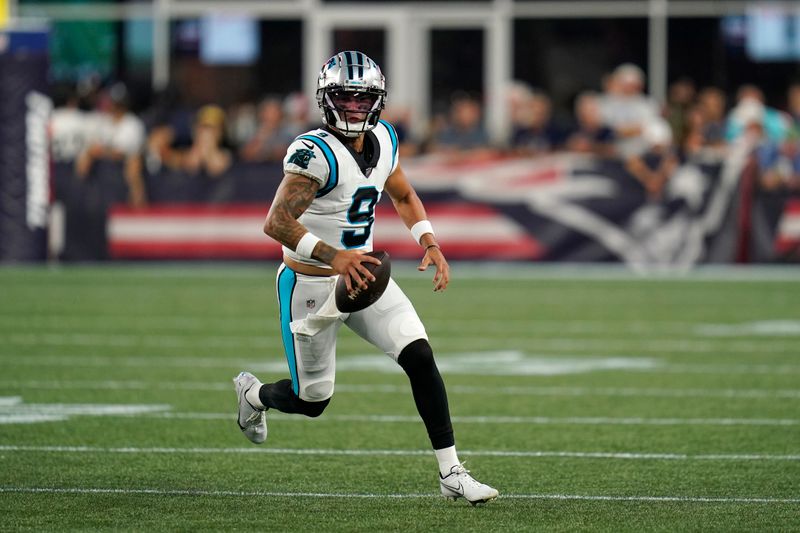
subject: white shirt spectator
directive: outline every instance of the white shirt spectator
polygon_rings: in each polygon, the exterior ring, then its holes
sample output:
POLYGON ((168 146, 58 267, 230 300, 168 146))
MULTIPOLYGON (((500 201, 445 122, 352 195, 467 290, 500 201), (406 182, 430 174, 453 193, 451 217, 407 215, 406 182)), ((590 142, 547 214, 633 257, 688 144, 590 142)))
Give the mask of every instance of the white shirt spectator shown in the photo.
MULTIPOLYGON (((611 128, 616 131, 629 128, 638 128, 643 132, 647 125, 655 121, 660 117, 658 103, 653 99, 644 95, 609 95, 601 98, 601 110, 604 122, 611 128)), ((622 156, 636 155, 646 150, 647 144, 641 134, 628 137, 617 137, 617 148, 622 156)))
POLYGON ((145 137, 145 129, 141 120, 131 113, 127 113, 116 119, 108 114, 97 115, 95 119, 90 121, 92 125, 91 141, 120 152, 126 155, 135 155, 140 153, 143 149, 145 137))
POLYGON ((53 160, 57 162, 73 162, 87 144, 87 115, 79 109, 72 107, 63 107, 53 110, 50 121, 51 149, 53 160))
POLYGON ((609 78, 605 93, 600 98, 601 114, 605 123, 616 132, 616 148, 623 157, 638 155, 647 150, 647 143, 643 136, 645 127, 660 117, 660 107, 657 101, 644 93, 645 76, 643 71, 635 65, 627 63, 616 68, 609 78))

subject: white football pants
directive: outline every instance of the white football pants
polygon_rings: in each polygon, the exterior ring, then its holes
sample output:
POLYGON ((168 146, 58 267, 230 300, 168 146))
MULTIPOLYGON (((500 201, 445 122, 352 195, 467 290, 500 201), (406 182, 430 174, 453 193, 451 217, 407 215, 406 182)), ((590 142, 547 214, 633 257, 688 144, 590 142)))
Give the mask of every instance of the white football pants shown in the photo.
POLYGON ((337 333, 343 323, 363 338, 397 361, 401 351, 409 344, 418 339, 428 339, 425 329, 411 302, 395 282, 391 278, 384 294, 372 305, 363 310, 348 314, 340 314, 326 327, 312 335, 293 333, 292 323, 305 319, 309 315, 322 308, 333 295, 338 276, 310 276, 297 273, 285 265, 280 266, 277 276, 277 290, 280 313, 281 333, 294 391, 302 400, 316 402, 325 400, 333 396, 335 377, 335 356, 337 333))

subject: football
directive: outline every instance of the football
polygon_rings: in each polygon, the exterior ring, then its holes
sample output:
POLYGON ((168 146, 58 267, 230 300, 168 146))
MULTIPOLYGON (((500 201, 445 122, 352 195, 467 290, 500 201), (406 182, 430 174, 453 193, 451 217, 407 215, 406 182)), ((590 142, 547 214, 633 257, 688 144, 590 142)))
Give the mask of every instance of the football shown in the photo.
POLYGON ((340 275, 335 287, 335 300, 338 310, 343 313, 350 313, 362 310, 369 306, 379 299, 386 289, 390 278, 391 268, 389 254, 384 251, 375 251, 364 254, 379 259, 382 264, 362 263, 376 278, 375 282, 366 281, 367 288, 354 287, 352 291, 348 291, 345 282, 344 277, 340 275))

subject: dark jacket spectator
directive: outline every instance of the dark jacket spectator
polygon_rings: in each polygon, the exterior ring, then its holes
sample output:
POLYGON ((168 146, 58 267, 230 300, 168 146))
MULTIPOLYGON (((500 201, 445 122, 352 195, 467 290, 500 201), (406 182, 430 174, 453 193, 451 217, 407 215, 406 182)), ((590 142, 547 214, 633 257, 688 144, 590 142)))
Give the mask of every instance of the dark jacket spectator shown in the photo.
POLYGON ((541 91, 534 91, 528 100, 512 134, 511 145, 514 152, 523 155, 537 155, 551 152, 559 148, 565 139, 562 130, 554 123, 552 115, 552 104, 550 98, 541 91))
POLYGON ((609 156, 614 154, 614 132, 603 121, 598 94, 589 92, 585 92, 578 96, 575 103, 575 115, 577 126, 567 139, 566 146, 567 150, 583 153, 589 153, 602 156, 609 156))

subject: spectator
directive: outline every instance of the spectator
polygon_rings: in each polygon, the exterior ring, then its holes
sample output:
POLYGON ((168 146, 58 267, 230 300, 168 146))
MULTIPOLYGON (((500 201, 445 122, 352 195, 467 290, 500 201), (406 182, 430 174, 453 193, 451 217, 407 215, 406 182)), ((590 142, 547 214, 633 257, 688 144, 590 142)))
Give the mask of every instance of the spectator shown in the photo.
POLYGON ((231 146, 240 152, 257 134, 259 126, 258 107, 252 102, 247 101, 240 102, 229 107, 226 116, 226 136, 227 140, 231 146))
POLYGON ((449 120, 439 132, 434 136, 431 151, 448 154, 468 155, 479 158, 484 157, 488 151, 489 139, 487 133, 482 124, 482 111, 480 103, 475 99, 465 95, 457 95, 452 100, 449 113, 449 120))
POLYGON ((197 112, 193 132, 193 143, 187 150, 175 153, 170 159, 170 166, 176 167, 190 174, 198 174, 202 173, 213 178, 221 176, 232 165, 232 155, 223 145, 223 140, 225 113, 219 106, 208 105, 203 107, 197 112))
POLYGON ((552 104, 550 99, 543 91, 533 91, 523 107, 522 111, 518 117, 519 122, 515 126, 512 136, 511 144, 515 153, 525 155, 536 155, 549 153, 560 147, 563 141, 563 135, 552 119, 552 104))
POLYGON ((301 92, 295 92, 285 96, 283 104, 284 110, 285 124, 289 134, 293 139, 312 128, 312 122, 310 118, 310 110, 309 99, 301 92))
POLYGON ((147 139, 145 155, 145 164, 148 172, 153 175, 158 173, 164 164, 175 163, 169 159, 174 157, 175 143, 175 130, 170 126, 165 124, 161 124, 154 127, 149 134, 147 139))
POLYGON ((629 156, 626 160, 626 168, 643 186, 650 200, 657 201, 661 199, 666 184, 678 166, 679 162, 672 143, 672 133, 668 123, 663 118, 657 118, 648 123, 643 132, 643 138, 647 147, 644 153, 629 156))
POLYGON ((258 119, 256 132, 241 149, 240 155, 244 161, 281 161, 285 155, 288 147, 295 138, 285 126, 283 120, 283 108, 281 100, 275 97, 268 97, 261 102, 258 108, 258 119))
POLYGON ((761 185, 765 190, 779 190, 800 191, 800 84, 791 84, 787 91, 787 114, 784 118, 787 123, 787 131, 784 140, 776 140, 765 135, 755 152, 756 160, 758 165, 761 185))
POLYGON ((150 134, 158 129, 168 128, 173 147, 180 148, 189 146, 192 141, 192 132, 194 109, 187 105, 176 86, 171 85, 166 88, 157 92, 154 96, 152 105, 142 115, 142 119, 147 129, 150 134))
POLYGON ((668 100, 664 113, 665 117, 671 128, 676 145, 683 146, 688 132, 688 115, 690 110, 694 104, 695 100, 696 91, 694 83, 691 79, 683 77, 673 82, 668 89, 668 100))
POLYGON ((701 104, 697 104, 688 109, 686 114, 684 135, 679 145, 680 151, 684 157, 689 158, 696 156, 705 148, 709 145, 705 136, 706 132, 706 116, 701 104))
POLYGON ((660 115, 658 103, 644 93, 645 74, 637 65, 626 63, 617 67, 607 79, 606 92, 601 98, 601 110, 604 122, 614 131, 616 140, 615 146, 618 152, 624 157, 640 154, 648 150, 648 144, 643 134, 645 127, 660 115))
POLYGON ((577 128, 569 137, 566 144, 567 149, 574 152, 589 153, 606 157, 614 154, 614 132, 603 122, 598 93, 584 92, 577 96, 575 103, 575 116, 577 124, 577 128))
POLYGON ((796 139, 800 139, 800 82, 791 84, 787 91, 787 107, 792 135, 796 139))
POLYGON ((761 186, 767 190, 782 190, 800 191, 800 139, 791 136, 779 143, 766 141, 756 149, 756 158, 759 170, 761 186))
POLYGON ((84 149, 88 132, 86 126, 87 121, 85 113, 79 107, 80 100, 76 91, 72 88, 64 86, 56 89, 54 99, 57 107, 53 111, 50 122, 51 151, 54 162, 73 162, 84 149))
POLYGON ((85 180, 89 175, 95 162, 100 159, 121 162, 126 183, 128 187, 129 201, 133 206, 144 206, 147 202, 142 170, 142 160, 141 156, 144 140, 144 126, 137 117, 128 111, 129 97, 126 87, 119 82, 100 94, 98 102, 98 114, 91 123, 86 147, 80 153, 75 164, 77 177, 85 180))
POLYGON ((387 107, 382 114, 382 119, 390 123, 394 126, 398 139, 400 156, 410 156, 418 153, 419 149, 416 143, 412 141, 409 131, 408 125, 410 118, 409 110, 405 108, 395 107, 387 107))
POLYGON ((512 81, 509 85, 506 91, 506 101, 508 108, 511 134, 509 138, 513 137, 513 132, 523 127, 528 121, 529 108, 528 103, 533 95, 533 89, 527 83, 520 81, 512 81))
POLYGON ((194 111, 182 101, 177 89, 172 85, 155 95, 154 103, 143 115, 143 120, 148 129, 148 135, 146 143, 145 164, 149 174, 157 174, 170 157, 176 154, 175 150, 187 148, 192 144, 192 134, 194 111))
POLYGON ((780 143, 786 137, 789 127, 789 121, 787 116, 775 109, 766 106, 763 93, 759 88, 753 85, 743 85, 737 92, 737 105, 728 114, 725 137, 728 142, 733 142, 747 134, 748 127, 752 127, 752 121, 757 120, 763 133, 770 141, 780 143))
POLYGON ((725 127, 726 97, 724 92, 718 88, 714 87, 706 87, 698 94, 698 101, 699 109, 703 116, 703 129, 702 133, 704 145, 712 147, 721 147, 725 145, 725 127))

